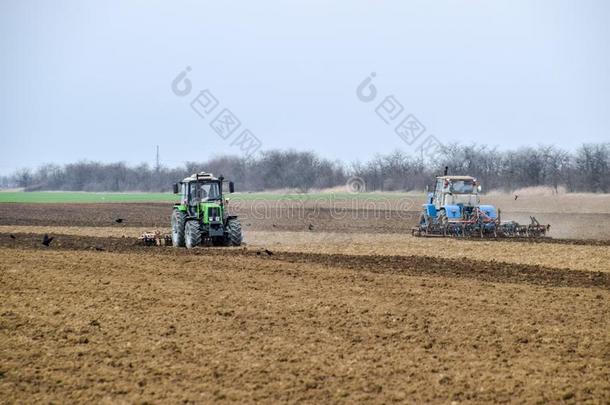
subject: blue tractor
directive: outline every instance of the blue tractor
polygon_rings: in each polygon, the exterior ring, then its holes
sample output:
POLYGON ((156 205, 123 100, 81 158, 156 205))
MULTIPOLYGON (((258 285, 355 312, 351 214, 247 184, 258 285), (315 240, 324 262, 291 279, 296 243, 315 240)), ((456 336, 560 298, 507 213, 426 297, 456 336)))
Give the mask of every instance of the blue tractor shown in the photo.
POLYGON ((493 205, 480 204, 479 194, 482 188, 476 178, 469 176, 454 176, 445 174, 437 177, 433 191, 428 194, 428 201, 423 206, 418 225, 412 229, 412 235, 417 236, 439 236, 470 237, 474 236, 495 238, 500 237, 545 237, 550 225, 541 225, 534 217, 530 217, 531 221, 530 225, 521 225, 513 221, 501 222, 500 213, 493 205))

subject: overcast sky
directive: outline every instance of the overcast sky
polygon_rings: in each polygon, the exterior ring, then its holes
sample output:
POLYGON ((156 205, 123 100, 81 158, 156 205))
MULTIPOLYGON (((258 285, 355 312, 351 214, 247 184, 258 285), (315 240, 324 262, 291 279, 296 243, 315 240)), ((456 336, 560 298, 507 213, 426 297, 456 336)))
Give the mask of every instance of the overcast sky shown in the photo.
POLYGON ((505 149, 541 143, 573 148, 583 142, 610 141, 610 1, 474 1, 367 1, 349 0, 193 2, 167 1, 0 1, 0 174, 20 167, 88 160, 154 163, 156 145, 160 145, 161 163, 171 166, 216 155, 250 153, 238 142, 244 129, 261 142, 261 149, 289 148, 313 150, 331 159, 362 160, 397 149, 413 153, 422 139, 432 134, 441 142, 485 143, 505 149), (411 113, 425 128, 425 134, 410 146, 394 132, 397 123, 411 113), (241 124, 216 131, 209 125, 226 107, 241 124), (357 96, 357 87, 372 73, 376 97, 368 103, 357 96), (400 104, 391 113, 387 103, 376 114, 376 108, 390 95, 400 104), (191 92, 184 81, 171 82, 188 66, 191 92), (200 116, 190 106, 196 100, 200 116), (202 90, 208 90, 205 99, 198 98, 202 90))

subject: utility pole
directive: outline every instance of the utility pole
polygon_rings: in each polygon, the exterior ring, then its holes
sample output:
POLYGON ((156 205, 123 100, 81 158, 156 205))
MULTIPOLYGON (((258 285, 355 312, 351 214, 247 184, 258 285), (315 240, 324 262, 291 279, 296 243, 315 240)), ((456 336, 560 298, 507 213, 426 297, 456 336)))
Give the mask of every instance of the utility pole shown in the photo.
POLYGON ((159 145, 157 145, 156 148, 156 160, 155 171, 158 173, 160 169, 160 164, 159 149, 159 145))

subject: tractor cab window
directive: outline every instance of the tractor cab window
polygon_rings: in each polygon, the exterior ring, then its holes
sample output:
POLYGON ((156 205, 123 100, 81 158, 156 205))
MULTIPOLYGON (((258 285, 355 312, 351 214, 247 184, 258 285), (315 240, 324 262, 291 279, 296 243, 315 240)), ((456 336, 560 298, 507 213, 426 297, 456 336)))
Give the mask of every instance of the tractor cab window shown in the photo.
POLYGON ((214 200, 218 199, 220 194, 218 184, 219 183, 202 183, 198 184, 198 199, 201 201, 207 201, 214 200))
POLYGON ((215 200, 220 198, 219 186, 217 182, 210 182, 206 183, 196 182, 191 182, 189 185, 189 197, 190 205, 195 205, 200 202, 215 200))
POLYGON ((474 187, 474 182, 470 181, 465 181, 461 180, 459 181, 452 181, 451 184, 451 191, 452 193, 463 194, 469 194, 474 193, 475 185, 474 187))
POLYGON ((181 183, 180 188, 181 198, 181 202, 184 204, 186 204, 188 200, 188 184, 184 183, 181 183))

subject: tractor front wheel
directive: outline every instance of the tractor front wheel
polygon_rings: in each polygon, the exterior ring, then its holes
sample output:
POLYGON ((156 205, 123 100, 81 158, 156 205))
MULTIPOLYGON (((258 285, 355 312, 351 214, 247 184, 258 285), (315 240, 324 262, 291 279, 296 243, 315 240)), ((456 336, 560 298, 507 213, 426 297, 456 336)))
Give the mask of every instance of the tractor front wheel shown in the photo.
POLYGON ((234 218, 228 220, 228 236, 230 245, 235 246, 240 246, 242 242, 242 236, 241 225, 239 219, 234 218))
POLYGON ((191 220, 186 222, 185 229, 185 243, 187 248, 190 249, 197 246, 200 246, 202 241, 201 226, 199 220, 191 220))
POLYGON ((185 246, 185 223, 186 215, 185 213, 175 209, 172 214, 171 220, 172 234, 172 245, 175 247, 181 247, 185 246))

